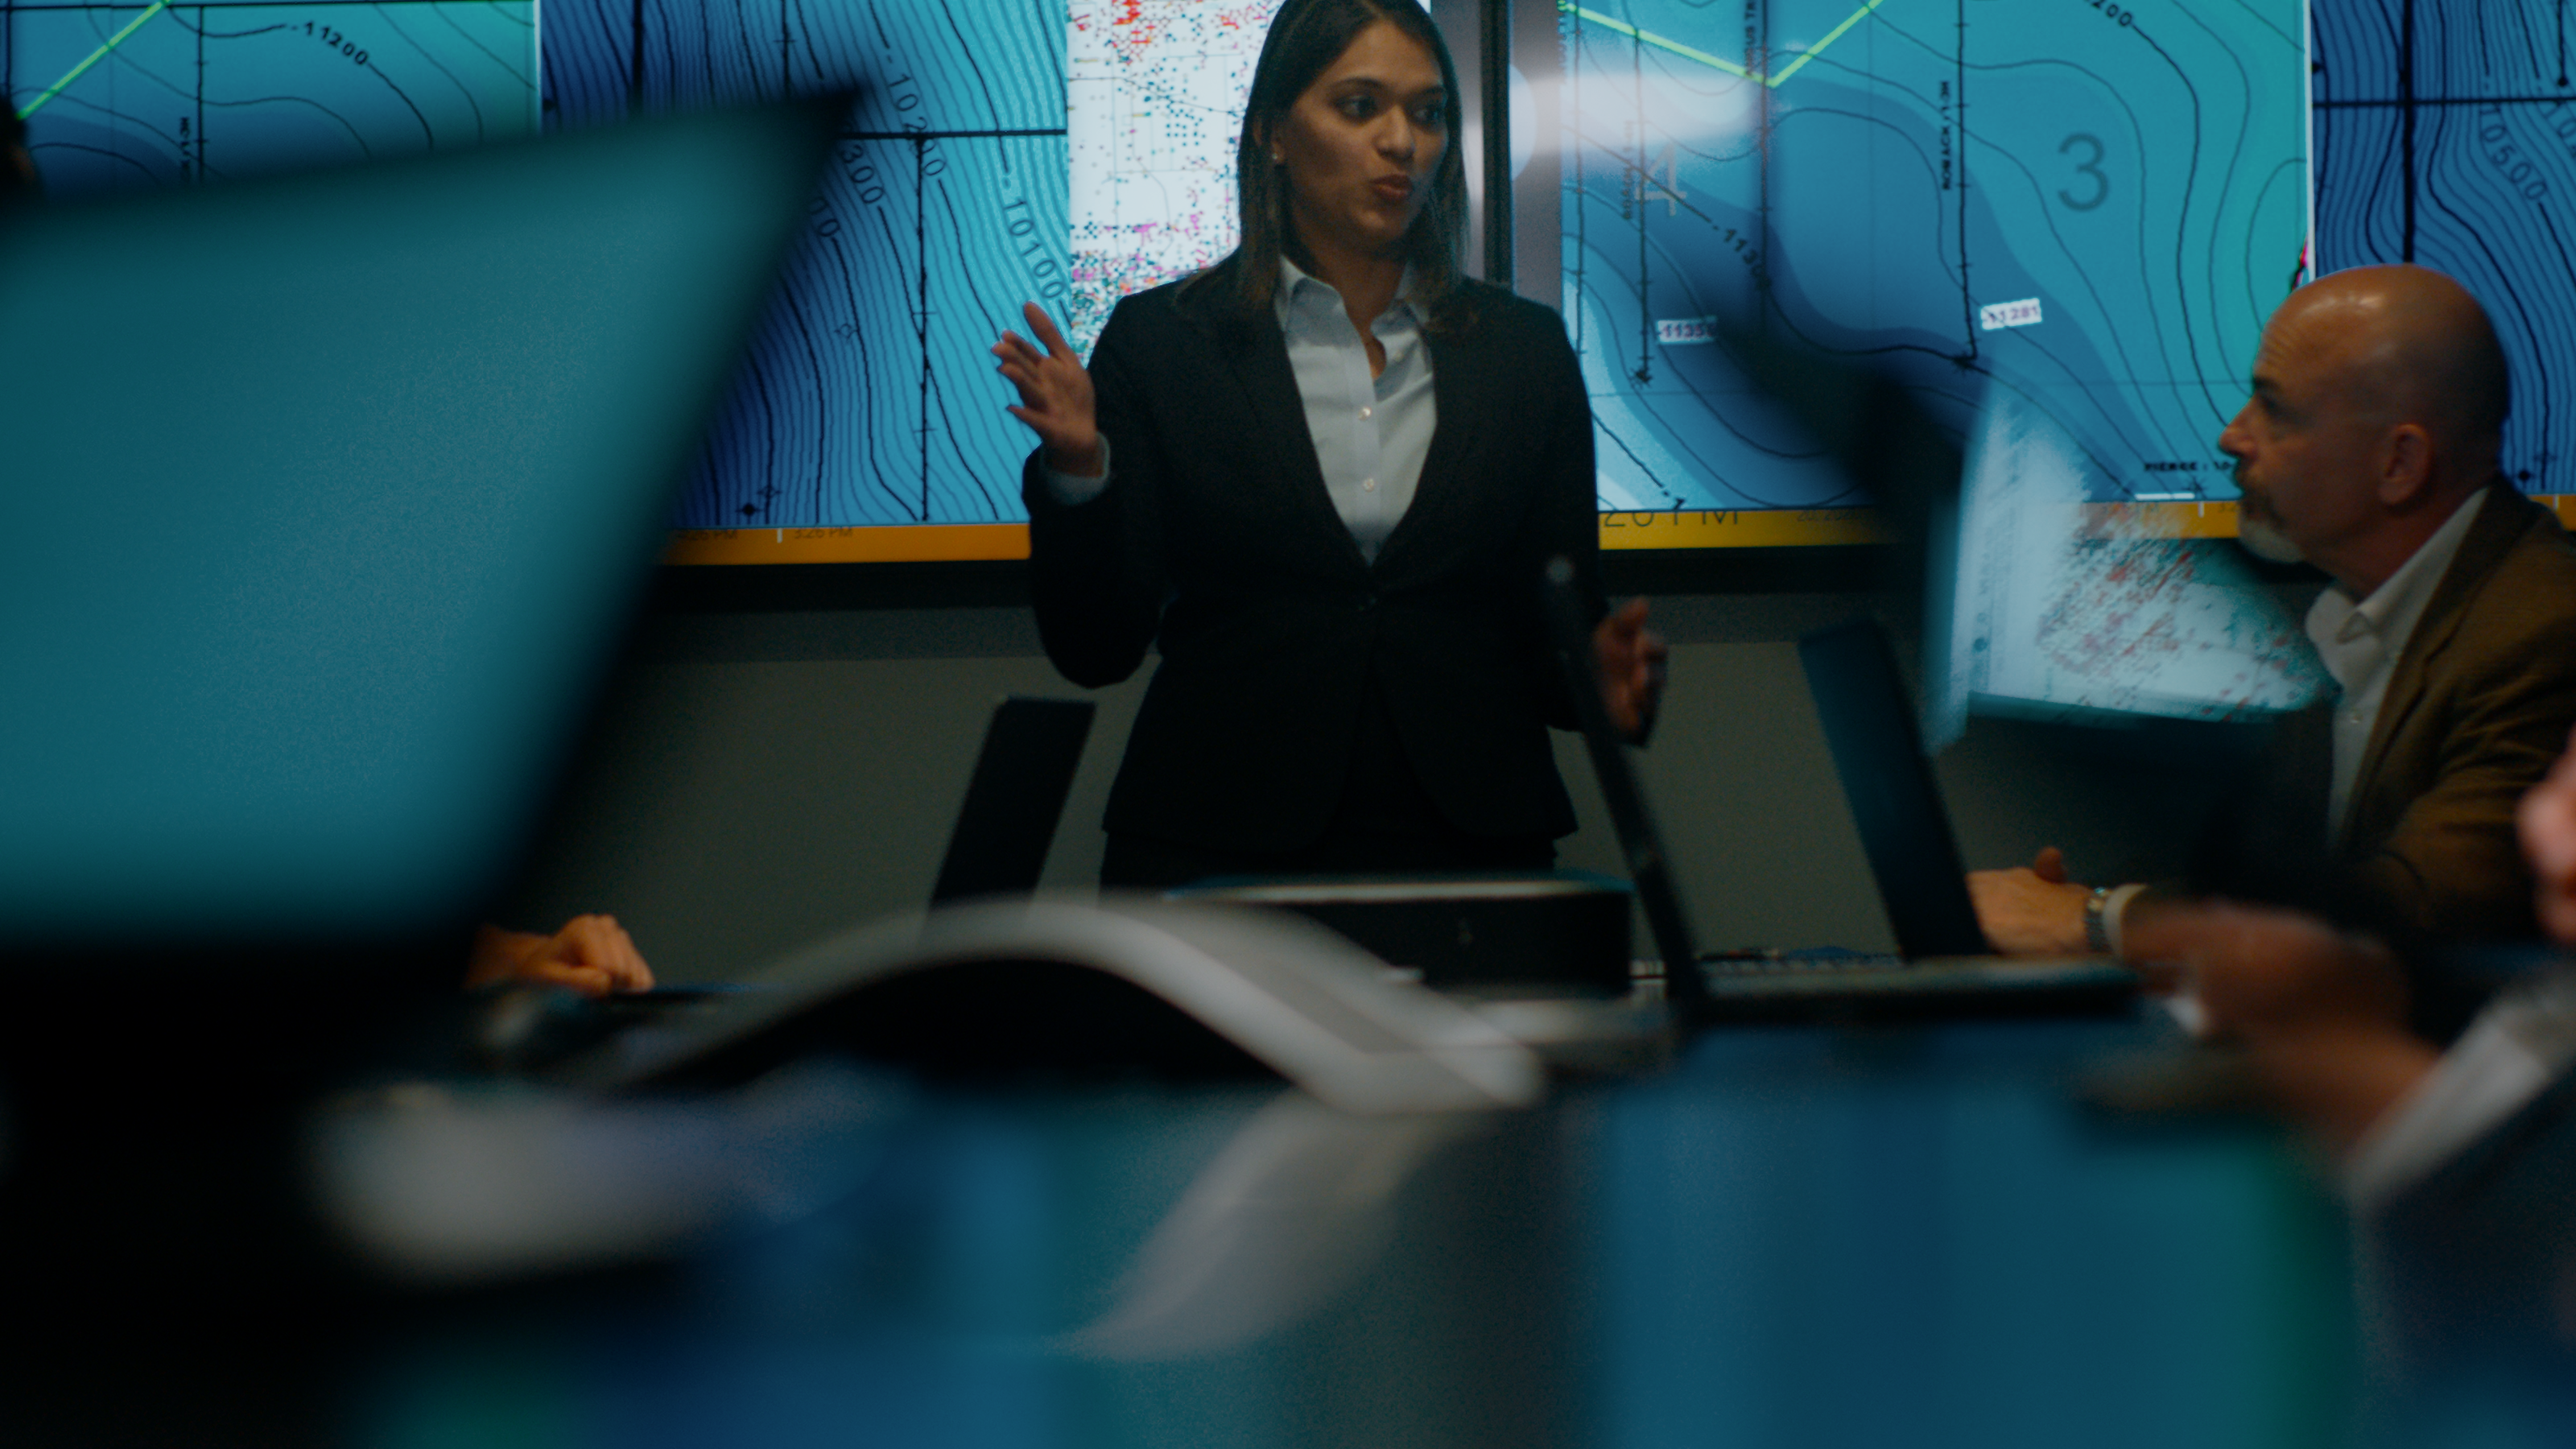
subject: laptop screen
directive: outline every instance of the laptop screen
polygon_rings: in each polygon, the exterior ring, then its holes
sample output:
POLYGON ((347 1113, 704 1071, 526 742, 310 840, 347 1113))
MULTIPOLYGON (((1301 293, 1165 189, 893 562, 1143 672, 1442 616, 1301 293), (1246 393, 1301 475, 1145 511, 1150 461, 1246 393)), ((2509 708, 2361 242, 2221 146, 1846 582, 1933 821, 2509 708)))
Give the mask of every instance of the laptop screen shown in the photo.
POLYGON ((1874 621, 1863 619, 1804 636, 1798 649, 1827 743, 1899 949, 1908 958, 1984 954, 1990 949, 1978 922, 1945 806, 1921 746, 1910 701, 1886 635, 1874 621))
POLYGON ((1705 996, 1704 982, 1696 968, 1700 951, 1670 871, 1667 852, 1621 738, 1610 718, 1593 671, 1590 614, 1568 561, 1557 557, 1546 566, 1542 596, 1552 636, 1596 774, 1651 935, 1664 962, 1667 998, 1684 1010, 1698 1006, 1705 996))

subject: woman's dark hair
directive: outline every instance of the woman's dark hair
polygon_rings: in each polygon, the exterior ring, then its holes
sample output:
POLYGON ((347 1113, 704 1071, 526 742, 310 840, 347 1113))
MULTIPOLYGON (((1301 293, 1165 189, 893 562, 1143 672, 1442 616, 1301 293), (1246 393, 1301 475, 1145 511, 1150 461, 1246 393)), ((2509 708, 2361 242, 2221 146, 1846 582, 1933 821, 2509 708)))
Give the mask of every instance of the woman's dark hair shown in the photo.
POLYGON ((1457 75, 1447 47, 1425 9, 1413 0, 1288 0, 1276 14, 1260 54, 1247 99, 1237 151, 1240 235, 1227 301, 1245 315, 1261 315, 1271 307, 1278 280, 1278 259, 1290 247, 1285 169, 1270 164, 1268 149, 1279 125, 1300 95, 1367 29, 1382 20, 1423 45, 1436 60, 1445 89, 1443 153, 1431 181, 1429 198, 1404 239, 1406 256, 1414 270, 1413 300, 1436 330, 1463 324, 1457 250, 1467 208, 1461 141, 1463 118, 1457 75))

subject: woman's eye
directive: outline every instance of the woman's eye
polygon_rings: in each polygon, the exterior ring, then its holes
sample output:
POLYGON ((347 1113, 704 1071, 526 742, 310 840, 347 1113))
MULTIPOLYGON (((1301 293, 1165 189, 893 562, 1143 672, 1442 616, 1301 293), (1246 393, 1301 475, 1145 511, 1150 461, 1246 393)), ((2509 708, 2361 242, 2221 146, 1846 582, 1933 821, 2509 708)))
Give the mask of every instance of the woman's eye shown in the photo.
POLYGON ((1414 115, 1415 125, 1428 129, 1437 129, 1445 124, 1445 106, 1433 104, 1418 109, 1414 115))
POLYGON ((1363 119, 1374 112, 1375 106, 1373 99, 1366 96, 1355 96, 1346 98, 1339 104, 1339 108, 1344 115, 1354 119, 1363 119))

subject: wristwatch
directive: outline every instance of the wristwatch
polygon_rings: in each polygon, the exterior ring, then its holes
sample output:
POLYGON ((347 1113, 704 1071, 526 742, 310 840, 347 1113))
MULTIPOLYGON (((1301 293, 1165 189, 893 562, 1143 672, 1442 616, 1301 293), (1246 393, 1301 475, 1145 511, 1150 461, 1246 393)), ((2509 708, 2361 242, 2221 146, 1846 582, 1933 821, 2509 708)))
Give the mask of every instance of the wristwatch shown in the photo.
POLYGON ((2094 887, 2084 900, 2083 919, 2086 942, 2091 951, 2098 954, 2111 954, 2113 949, 2105 907, 2111 892, 2110 886, 2094 887))

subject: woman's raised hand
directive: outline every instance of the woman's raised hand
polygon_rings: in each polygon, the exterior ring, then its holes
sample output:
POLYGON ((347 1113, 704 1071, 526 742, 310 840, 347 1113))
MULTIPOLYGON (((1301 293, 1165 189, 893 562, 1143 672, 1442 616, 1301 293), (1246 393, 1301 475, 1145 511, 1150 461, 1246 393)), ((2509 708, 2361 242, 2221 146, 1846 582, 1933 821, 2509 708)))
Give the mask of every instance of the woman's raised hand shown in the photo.
POLYGON ((1035 302, 1024 303, 1023 314, 1036 343, 1007 330, 991 350, 999 360, 998 370, 1016 386, 1021 402, 1006 409, 1040 436, 1050 467, 1070 476, 1095 477, 1101 473, 1100 439, 1095 420, 1094 394, 1086 369, 1055 324, 1035 302))

